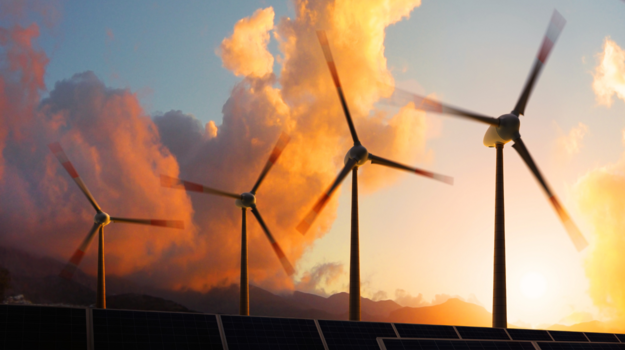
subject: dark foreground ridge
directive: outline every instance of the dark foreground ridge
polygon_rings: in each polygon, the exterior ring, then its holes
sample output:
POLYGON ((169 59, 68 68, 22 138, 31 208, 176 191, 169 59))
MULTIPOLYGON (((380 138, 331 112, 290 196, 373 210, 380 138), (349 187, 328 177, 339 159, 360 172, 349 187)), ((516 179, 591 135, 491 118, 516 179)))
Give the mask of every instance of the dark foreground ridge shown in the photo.
POLYGON ((233 350, 266 349, 307 349, 332 350, 336 349, 437 350, 625 350, 625 335, 619 334, 452 326, 399 323, 365 322, 246 316, 222 315, 184 312, 165 312, 26 305, 0 305, 0 349, 86 349, 91 350, 116 349, 220 349, 233 350))

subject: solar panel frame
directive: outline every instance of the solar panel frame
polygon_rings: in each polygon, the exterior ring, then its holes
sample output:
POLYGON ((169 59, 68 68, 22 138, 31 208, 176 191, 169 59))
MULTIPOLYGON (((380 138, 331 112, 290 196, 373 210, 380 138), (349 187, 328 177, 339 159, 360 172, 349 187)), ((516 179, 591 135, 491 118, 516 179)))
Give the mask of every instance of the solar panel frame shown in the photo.
POLYGON ((284 349, 305 350, 324 350, 325 348, 320 333, 314 320, 309 319, 284 318, 228 315, 221 315, 221 321, 229 350, 260 349, 276 349, 280 350, 284 349))
POLYGON ((560 331, 554 331, 550 330, 549 332, 552 337, 554 341, 567 342, 589 342, 588 338, 582 332, 560 331))
POLYGON ((537 343, 541 350, 625 350, 625 344, 617 343, 601 343, 579 342, 537 342, 537 343))
POLYGON ((409 324, 401 323, 393 323, 398 333, 400 338, 421 338, 444 339, 461 339, 454 328, 454 326, 438 325, 409 324))
POLYGON ((508 334, 513 340, 534 341, 553 341, 553 339, 550 335, 546 330, 530 329, 524 329, 508 328, 506 330, 508 334))
POLYGON ((84 349, 88 349, 87 334, 87 312, 85 308, 32 305, 0 305, 0 348, 5 349, 84 349))
POLYGON ((625 334, 615 334, 615 335, 620 342, 625 343, 625 334))
POLYGON ((590 342, 599 342, 614 343, 618 343, 620 342, 618 338, 617 338, 615 334, 607 333, 606 333, 584 332, 584 333, 590 342))
POLYGON ((93 309, 93 339, 94 347, 99 350, 110 349, 116 350, 131 349, 175 348, 194 349, 224 349, 216 317, 210 314, 149 311, 100 309, 93 309))
POLYGON ((380 337, 387 337, 396 338, 396 334, 390 323, 376 322, 348 321, 318 320, 324 337, 329 350, 365 350, 369 349, 374 350, 378 350, 379 348, 376 338, 380 337))
POLYGON ((462 339, 488 340, 511 340, 509 336, 504 328, 494 328, 478 327, 456 326, 456 328, 462 339))
POLYGON ((378 338, 379 348, 389 350, 536 350, 531 341, 493 340, 449 339, 427 339, 405 338, 378 338))

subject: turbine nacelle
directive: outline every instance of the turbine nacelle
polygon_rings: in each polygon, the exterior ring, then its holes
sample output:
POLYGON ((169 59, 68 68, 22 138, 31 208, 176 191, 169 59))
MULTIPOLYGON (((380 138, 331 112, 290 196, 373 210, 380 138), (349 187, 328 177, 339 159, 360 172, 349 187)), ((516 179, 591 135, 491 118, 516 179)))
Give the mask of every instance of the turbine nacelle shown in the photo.
POLYGON ((110 217, 107 213, 100 211, 98 211, 95 216, 94 219, 94 223, 99 224, 103 226, 105 226, 109 224, 111 222, 110 217))
POLYGON ((518 139, 520 135, 519 131, 520 127, 520 121, 517 115, 511 114, 504 114, 498 118, 499 122, 498 126, 491 125, 485 133, 483 141, 484 145, 488 147, 494 147, 498 144, 504 144, 512 140, 518 139))
POLYGON ((237 207, 244 208, 249 208, 253 207, 256 203, 256 199, 254 194, 247 192, 244 193, 240 195, 242 196, 238 199, 236 199, 236 203, 237 207))
POLYGON ((351 148, 347 153, 344 159, 344 164, 347 164, 348 160, 352 159, 352 160, 356 161, 356 166, 360 166, 366 163, 367 160, 369 160, 368 156, 369 154, 367 150, 364 146, 360 145, 356 145, 351 148))

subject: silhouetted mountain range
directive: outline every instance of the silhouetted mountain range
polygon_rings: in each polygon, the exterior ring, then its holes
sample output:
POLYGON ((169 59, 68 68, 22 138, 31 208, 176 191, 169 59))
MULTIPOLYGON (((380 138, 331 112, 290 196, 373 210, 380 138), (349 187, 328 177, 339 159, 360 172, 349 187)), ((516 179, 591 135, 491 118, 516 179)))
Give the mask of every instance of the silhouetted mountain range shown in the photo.
MULTIPOLYGON (((47 257, 39 257, 14 248, 0 247, 0 265, 10 271, 12 280, 10 288, 6 291, 5 296, 23 294, 25 298, 36 304, 63 304, 81 306, 88 306, 95 303, 96 276, 87 275, 78 269, 70 282, 57 276, 66 263, 47 257)), ((106 279, 107 293, 107 307, 113 309, 123 309, 231 314, 238 314, 239 286, 234 284, 229 286, 214 288, 205 293, 193 291, 174 291, 138 285, 127 279, 109 274, 106 279)), ((491 327, 492 314, 481 306, 451 298, 442 304, 422 307, 404 307, 391 300, 374 301, 366 298, 361 298, 362 321, 479 326, 491 327)), ((250 315, 263 316, 344 320, 348 319, 348 293, 339 293, 326 297, 296 291, 288 295, 277 295, 251 284, 250 289, 250 315)), ((586 331, 604 331, 612 327, 597 321, 570 326, 556 325, 547 328, 551 329, 586 331)))

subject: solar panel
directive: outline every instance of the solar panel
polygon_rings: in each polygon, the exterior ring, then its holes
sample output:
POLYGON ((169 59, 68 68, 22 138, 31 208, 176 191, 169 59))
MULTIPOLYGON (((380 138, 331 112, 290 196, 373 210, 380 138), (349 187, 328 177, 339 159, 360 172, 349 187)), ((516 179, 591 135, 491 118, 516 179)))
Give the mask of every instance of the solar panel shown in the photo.
POLYGON ((625 342, 625 334, 615 334, 615 335, 621 342, 625 342))
POLYGON ((406 339, 400 338, 402 339, 384 339, 382 340, 387 350, 535 350, 534 346, 529 342, 495 341, 487 341, 441 340, 432 340, 406 339))
POLYGON ((460 334, 463 339, 483 339, 506 340, 511 340, 503 328, 492 328, 470 327, 463 327, 457 326, 456 328, 460 334))
POLYGON ((324 348, 319 332, 313 320, 260 317, 240 316, 221 316, 222 322, 229 350, 258 349, 280 349, 309 350, 318 349, 323 350, 324 348))
POLYGON ((552 339, 549 334, 546 330, 539 330, 517 329, 512 329, 508 328, 507 331, 510 336, 513 340, 520 340, 543 341, 551 341, 552 339))
POLYGON ((86 310, 81 308, 49 307, 14 305, 0 305, 0 348, 5 349, 87 349, 87 333, 86 310))
POLYGON ((399 333, 400 337, 411 338, 426 338, 449 339, 459 339, 458 335, 452 326, 430 325, 409 324, 405 324, 395 323, 395 327, 399 333))
POLYGON ((376 339, 376 337, 397 337, 390 323, 364 322, 336 321, 318 320, 329 349, 332 350, 338 349, 345 350, 355 349, 354 350, 365 349, 380 350, 376 339))
POLYGON ((625 349, 625 344, 610 344, 602 343, 604 344, 596 343, 569 343, 561 342, 563 343, 555 342, 549 342, 551 343, 543 342, 537 343, 542 350, 621 350, 625 349))
POLYGON ((588 340, 584 335, 583 333, 579 332, 557 331, 549 331, 549 332, 555 341, 571 341, 584 342, 588 342, 588 340))
POLYGON ((223 349, 217 321, 215 315, 209 315, 189 313, 177 313, 134 311, 100 309, 93 309, 94 347, 99 350, 111 349, 115 350, 134 349, 223 349))
POLYGON ((619 341, 614 334, 604 333, 593 333, 585 332, 585 334, 590 341, 593 342, 613 342, 618 343, 619 341))

